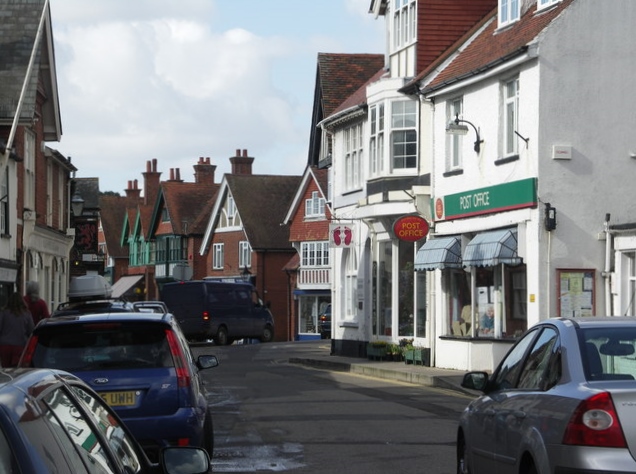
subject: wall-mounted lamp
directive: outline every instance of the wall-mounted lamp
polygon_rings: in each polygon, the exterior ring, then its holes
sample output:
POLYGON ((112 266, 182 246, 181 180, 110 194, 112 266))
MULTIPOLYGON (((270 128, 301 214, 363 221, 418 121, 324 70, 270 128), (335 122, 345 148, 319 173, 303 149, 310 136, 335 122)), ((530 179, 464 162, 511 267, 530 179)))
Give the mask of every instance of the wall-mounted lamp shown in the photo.
POLYGON ((474 143, 474 151, 479 154, 480 150, 480 144, 484 142, 482 138, 481 140, 479 131, 476 126, 467 120, 459 119, 458 114, 456 114, 456 118, 448 123, 446 130, 447 134, 460 135, 467 135, 469 128, 465 125, 460 125, 463 123, 470 125, 474 130, 476 134, 476 139, 474 143))
POLYGON ((550 203, 545 203, 545 220, 544 222, 546 231, 551 231, 556 229, 557 222, 556 221, 556 208, 552 207, 550 203))
POLYGON ((77 217, 81 216, 83 212, 84 208, 85 201, 84 200, 79 193, 75 192, 71 200, 71 209, 74 216, 77 217))

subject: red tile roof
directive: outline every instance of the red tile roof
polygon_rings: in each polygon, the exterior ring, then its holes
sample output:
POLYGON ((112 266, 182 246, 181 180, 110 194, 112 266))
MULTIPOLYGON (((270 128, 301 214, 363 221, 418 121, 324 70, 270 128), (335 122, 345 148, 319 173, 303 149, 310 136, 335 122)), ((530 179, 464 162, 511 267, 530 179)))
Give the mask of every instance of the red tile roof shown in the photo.
MULTIPOLYGON (((536 3, 523 14, 519 21, 506 28, 498 29, 497 14, 496 10, 486 19, 490 22, 479 35, 444 68, 424 89, 424 93, 429 93, 445 85, 485 70, 505 59, 523 51, 560 13, 570 5, 573 0, 565 0, 556 6, 548 10, 536 12, 536 3)), ((418 76, 417 80, 423 78, 439 65, 439 61, 418 76)), ((478 24, 470 34, 476 33, 482 24, 478 24)))
POLYGON ((385 65, 384 55, 378 54, 346 54, 318 53, 318 59, 316 85, 322 92, 323 117, 328 117, 346 99, 367 82, 369 78, 385 65))
POLYGON ((168 210, 174 235, 179 235, 204 234, 206 222, 201 216, 209 217, 209 212, 202 212, 211 209, 220 185, 218 184, 205 184, 174 181, 161 182, 161 189, 164 205, 168 210))

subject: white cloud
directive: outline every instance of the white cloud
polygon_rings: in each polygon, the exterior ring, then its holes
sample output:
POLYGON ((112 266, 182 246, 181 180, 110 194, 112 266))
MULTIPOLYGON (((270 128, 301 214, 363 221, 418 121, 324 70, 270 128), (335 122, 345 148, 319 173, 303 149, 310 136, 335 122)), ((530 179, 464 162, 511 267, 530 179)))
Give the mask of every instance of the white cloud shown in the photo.
MULTIPOLYGON (((303 19, 308 24, 290 23, 280 14, 287 3, 276 0, 264 4, 241 0, 221 4, 211 0, 90 0, 52 0, 52 13, 63 130, 62 142, 49 145, 72 157, 80 177, 99 176, 101 190, 122 191, 129 180, 140 179, 147 160, 157 158, 163 180, 168 178, 170 168, 181 168, 181 179, 192 180, 192 167, 200 156, 209 156, 217 167, 217 181, 229 168, 228 157, 234 155, 236 149, 246 149, 255 158, 254 173, 301 174, 306 163, 317 52, 346 52, 347 35, 325 33, 333 23, 334 5, 340 5, 339 15, 346 16, 344 1, 352 16, 347 33, 353 35, 356 45, 362 40, 357 23, 369 25, 368 0, 325 0, 324 17, 303 19), (245 5, 265 10, 252 12, 253 16, 243 16, 245 5)), ((378 52, 372 50, 350 52, 378 52)))

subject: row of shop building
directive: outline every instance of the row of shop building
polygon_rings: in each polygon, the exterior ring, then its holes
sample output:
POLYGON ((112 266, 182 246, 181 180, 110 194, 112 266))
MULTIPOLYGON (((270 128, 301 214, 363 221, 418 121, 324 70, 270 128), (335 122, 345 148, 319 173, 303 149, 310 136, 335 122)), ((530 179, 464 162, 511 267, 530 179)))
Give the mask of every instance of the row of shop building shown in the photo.
MULTIPOLYGON (((323 191, 327 205, 323 224, 328 225, 333 354, 365 356, 367 343, 378 339, 395 344, 406 338, 430 350, 430 365, 463 370, 491 370, 521 334, 538 321, 554 317, 635 316, 636 227, 631 204, 635 193, 628 180, 636 164, 636 146, 630 132, 635 116, 630 77, 636 63, 627 41, 631 20, 636 18, 636 4, 623 0, 601 5, 591 0, 541 0, 514 3, 508 16, 502 15, 501 0, 473 21, 472 27, 433 59, 417 69, 417 52, 430 37, 418 37, 398 47, 395 28, 404 10, 398 5, 374 0, 370 11, 386 18, 388 45, 387 64, 348 99, 314 123, 322 137, 317 167, 329 170, 329 184, 323 191)), ((308 285, 298 284, 295 297, 300 308, 312 301, 315 315, 327 301, 308 285)), ((411 1, 413 20, 422 25, 438 14, 424 2, 411 1)))

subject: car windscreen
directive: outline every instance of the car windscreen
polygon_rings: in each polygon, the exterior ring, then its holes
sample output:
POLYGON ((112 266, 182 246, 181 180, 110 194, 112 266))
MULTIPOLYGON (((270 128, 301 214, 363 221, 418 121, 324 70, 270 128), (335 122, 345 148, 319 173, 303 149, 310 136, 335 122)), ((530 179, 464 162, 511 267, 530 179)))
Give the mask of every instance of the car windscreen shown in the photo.
POLYGON ((111 322, 52 326, 38 332, 37 344, 33 357, 33 366, 61 369, 73 372, 104 369, 128 369, 170 367, 174 366, 164 327, 156 324, 139 324, 111 322))

